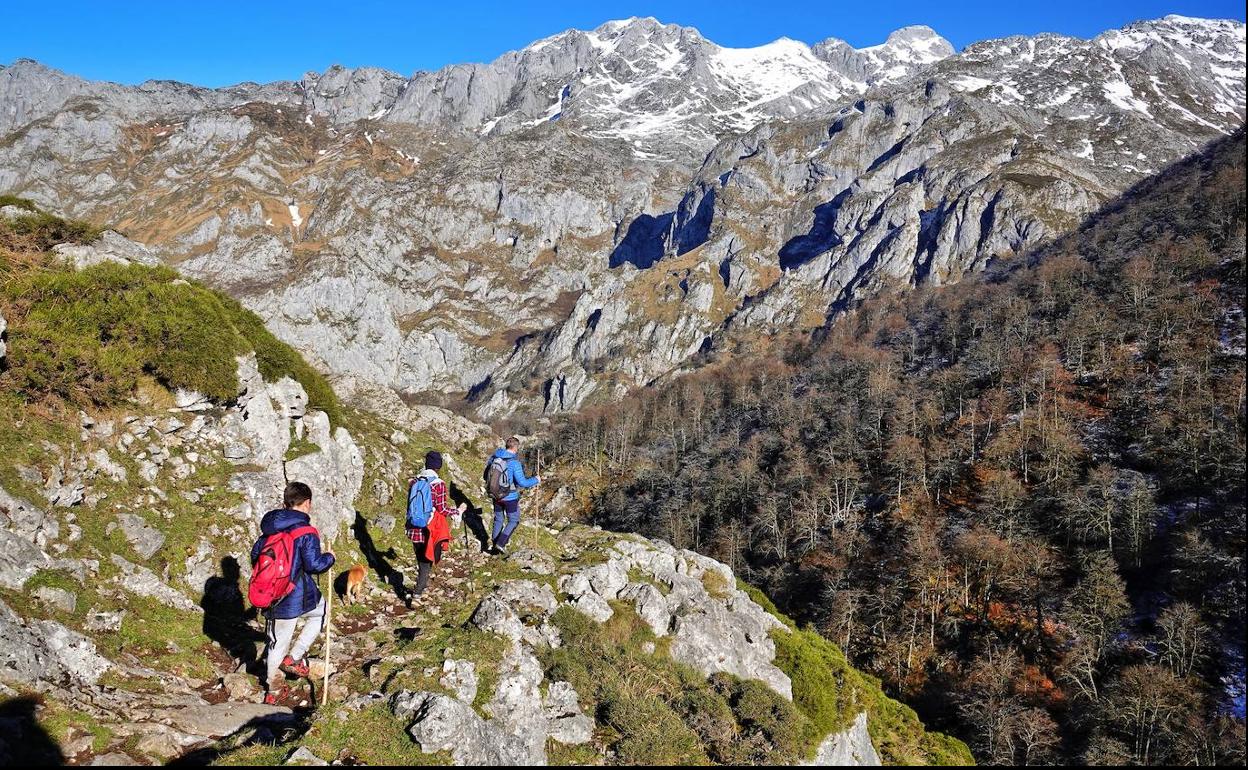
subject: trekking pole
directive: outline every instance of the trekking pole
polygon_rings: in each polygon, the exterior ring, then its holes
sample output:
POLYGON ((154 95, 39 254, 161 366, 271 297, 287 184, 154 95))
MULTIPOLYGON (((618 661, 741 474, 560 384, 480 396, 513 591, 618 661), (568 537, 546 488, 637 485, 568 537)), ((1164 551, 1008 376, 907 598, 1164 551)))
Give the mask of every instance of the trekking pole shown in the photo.
MULTIPOLYGON (((534 523, 536 527, 540 528, 540 515, 541 507, 539 499, 544 493, 539 487, 539 491, 535 498, 535 502, 534 523)), ((540 445, 538 450, 536 475, 539 479, 541 475, 542 457, 542 451, 540 445)))
POLYGON ((327 704, 330 669, 331 636, 332 614, 332 597, 334 592, 332 569, 326 573, 329 577, 326 598, 325 634, 324 667, 325 665, 322 695, 322 706, 327 704))

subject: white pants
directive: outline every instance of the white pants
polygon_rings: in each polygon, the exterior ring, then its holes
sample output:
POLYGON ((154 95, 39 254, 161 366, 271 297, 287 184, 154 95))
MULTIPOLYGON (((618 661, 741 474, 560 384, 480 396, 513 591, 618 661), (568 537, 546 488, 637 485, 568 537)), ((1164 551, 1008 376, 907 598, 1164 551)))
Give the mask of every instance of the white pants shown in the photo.
POLYGON ((305 656, 323 629, 326 603, 323 596, 317 606, 310 611, 296 618, 284 619, 269 619, 267 625, 268 645, 266 662, 267 666, 266 684, 272 689, 282 661, 288 653, 296 662, 305 656), (300 620, 304 621, 303 629, 291 647, 296 627, 300 620))

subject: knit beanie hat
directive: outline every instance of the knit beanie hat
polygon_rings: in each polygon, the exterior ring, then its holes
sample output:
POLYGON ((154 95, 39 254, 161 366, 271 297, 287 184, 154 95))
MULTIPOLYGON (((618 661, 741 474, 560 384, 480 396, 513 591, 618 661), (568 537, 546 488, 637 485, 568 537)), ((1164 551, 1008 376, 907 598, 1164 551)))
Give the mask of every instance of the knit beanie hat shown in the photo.
POLYGON ((441 470, 443 463, 442 456, 439 451, 431 450, 425 455, 425 468, 433 470, 441 470))

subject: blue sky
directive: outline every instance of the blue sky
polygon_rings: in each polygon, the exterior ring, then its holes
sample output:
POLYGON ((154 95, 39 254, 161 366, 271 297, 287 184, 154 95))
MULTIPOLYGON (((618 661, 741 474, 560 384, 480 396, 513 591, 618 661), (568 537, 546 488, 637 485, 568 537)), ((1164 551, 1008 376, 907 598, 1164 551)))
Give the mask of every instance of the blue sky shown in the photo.
POLYGON ((706 37, 729 47, 757 45, 784 36, 812 43, 834 35, 858 47, 882 42, 890 30, 909 24, 928 24, 959 47, 986 38, 1051 31, 1086 37, 1135 20, 1169 14, 1244 19, 1244 0, 1096 1, 1076 0, 937 2, 750 0, 643 0, 592 2, 499 2, 480 0, 452 0, 435 3, 405 2, 229 2, 81 2, 62 0, 48 6, 30 2, 10 2, 0 16, 0 64, 25 56, 80 76, 135 84, 149 78, 175 79, 210 86, 299 78, 307 70, 322 70, 332 64, 380 66, 406 74, 455 62, 488 61, 506 51, 569 28, 591 28, 607 20, 642 15, 698 28, 706 37))

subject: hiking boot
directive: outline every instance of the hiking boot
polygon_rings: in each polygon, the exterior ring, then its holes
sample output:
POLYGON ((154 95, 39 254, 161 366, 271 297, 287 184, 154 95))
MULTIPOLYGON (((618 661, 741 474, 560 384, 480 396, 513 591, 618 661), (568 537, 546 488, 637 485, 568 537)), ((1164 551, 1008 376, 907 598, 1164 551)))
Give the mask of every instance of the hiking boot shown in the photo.
POLYGON ((281 686, 280 688, 267 690, 262 701, 264 705, 280 705, 288 697, 290 692, 289 687, 281 686))
POLYGON ((301 678, 307 678, 311 672, 306 658, 296 661, 288 654, 279 666, 280 670, 288 674, 301 678))

